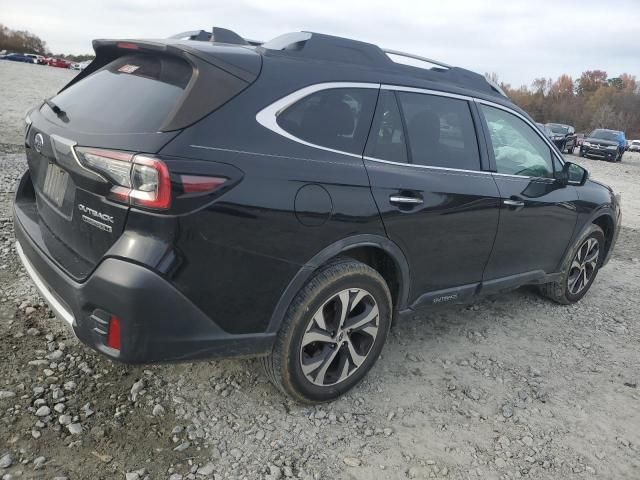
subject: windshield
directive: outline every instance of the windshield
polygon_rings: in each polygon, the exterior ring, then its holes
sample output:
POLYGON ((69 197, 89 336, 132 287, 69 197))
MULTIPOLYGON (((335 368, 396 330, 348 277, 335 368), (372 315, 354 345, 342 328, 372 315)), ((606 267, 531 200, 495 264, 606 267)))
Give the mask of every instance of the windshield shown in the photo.
POLYGON ((565 134, 569 131, 569 127, 563 125, 555 124, 548 124, 549 129, 554 133, 561 134, 565 134))
POLYGON ((595 130, 591 133, 590 137, 609 141, 613 141, 617 142, 618 140, 618 134, 611 131, 598 129, 596 130, 595 130))

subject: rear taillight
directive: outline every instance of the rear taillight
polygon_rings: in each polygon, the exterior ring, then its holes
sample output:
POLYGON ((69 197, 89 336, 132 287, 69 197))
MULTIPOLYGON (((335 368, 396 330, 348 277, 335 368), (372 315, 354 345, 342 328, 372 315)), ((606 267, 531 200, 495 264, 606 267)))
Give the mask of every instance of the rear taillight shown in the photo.
POLYGON ((111 198, 120 201, 153 209, 164 210, 169 208, 171 201, 171 184, 169 172, 165 164, 160 160, 147 155, 118 151, 91 148, 77 147, 76 152, 80 163, 87 168, 103 176, 114 185, 111 191, 111 198))
MULTIPOLYGON (((82 166, 102 176, 113 185, 110 191, 109 198, 121 202, 156 210, 165 210, 170 208, 172 196, 172 185, 170 173, 166 165, 162 160, 146 154, 136 154, 129 152, 82 147, 75 148, 78 159, 82 166)), ((188 175, 178 175, 179 181, 179 191, 188 194, 205 194, 211 192, 226 182, 228 178, 188 175)))

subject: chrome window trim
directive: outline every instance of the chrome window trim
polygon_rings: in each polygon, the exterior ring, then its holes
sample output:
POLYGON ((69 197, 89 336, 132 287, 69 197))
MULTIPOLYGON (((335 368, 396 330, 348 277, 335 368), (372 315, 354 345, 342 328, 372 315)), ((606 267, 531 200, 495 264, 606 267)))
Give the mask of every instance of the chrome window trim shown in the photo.
POLYGON ((376 162, 406 167, 410 167, 422 169, 457 172, 460 173, 469 173, 487 175, 493 175, 526 179, 533 177, 493 172, 485 170, 472 170, 460 169, 444 167, 423 165, 391 161, 368 156, 363 156, 363 159, 376 162))
POLYGON ((409 87, 396 85, 386 84, 382 84, 380 87, 381 90, 385 90, 400 91, 404 92, 424 94, 433 95, 452 98, 469 101, 473 101, 474 97, 458 94, 442 91, 419 88, 420 87, 409 87))
POLYGON ((457 94, 443 91, 397 85, 366 82, 325 82, 323 83, 313 84, 293 92, 277 100, 259 111, 256 115, 256 121, 266 128, 292 141, 311 147, 356 158, 365 159, 378 162, 411 167, 467 173, 491 174, 497 176, 530 179, 535 177, 508 174, 483 170, 470 170, 431 166, 389 161, 338 150, 308 142, 293 135, 281 128, 277 122, 277 116, 290 106, 308 95, 325 90, 339 88, 364 88, 416 93, 439 96, 463 100, 482 104, 500 109, 514 115, 522 120, 531 127, 534 131, 550 148, 555 158, 564 166, 564 159, 559 157, 553 148, 553 144, 526 117, 509 107, 498 103, 466 95, 457 94))
POLYGON ((349 156, 361 159, 362 155, 355 154, 326 147, 308 142, 291 134, 279 126, 277 122, 277 117, 286 109, 298 101, 314 93, 325 90, 340 88, 356 88, 379 89, 381 84, 373 83, 351 82, 328 82, 308 86, 294 92, 276 101, 259 111, 256 115, 256 121, 266 128, 288 139, 304 145, 319 149, 349 156))

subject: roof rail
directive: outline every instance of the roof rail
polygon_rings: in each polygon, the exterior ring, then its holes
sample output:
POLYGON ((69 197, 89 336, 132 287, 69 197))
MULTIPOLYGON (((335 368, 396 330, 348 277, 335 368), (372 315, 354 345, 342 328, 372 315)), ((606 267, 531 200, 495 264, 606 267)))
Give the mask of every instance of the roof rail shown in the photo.
POLYGON ((425 62, 434 65, 444 68, 449 69, 454 67, 450 65, 436 60, 421 56, 409 53, 399 51, 390 49, 384 49, 383 47, 382 51, 388 55, 396 55, 394 56, 404 57, 425 62))
POLYGON ((503 97, 508 98, 507 94, 504 91, 499 85, 492 80, 485 77, 485 79, 487 82, 491 87, 493 89, 498 93, 503 96, 503 97))
POLYGON ((231 30, 215 27, 212 32, 200 31, 183 32, 170 38, 229 43, 233 44, 257 46, 266 51, 280 51, 287 55, 339 62, 355 65, 363 65, 381 68, 397 67, 415 69, 410 74, 438 81, 443 80, 469 88, 508 98, 504 91, 497 85, 480 74, 433 59, 414 54, 391 49, 383 49, 373 44, 356 40, 306 31, 286 33, 266 42, 245 39, 231 30), (392 57, 413 60, 432 65, 429 67, 397 59, 392 57), (418 71, 423 69, 424 75, 418 71))

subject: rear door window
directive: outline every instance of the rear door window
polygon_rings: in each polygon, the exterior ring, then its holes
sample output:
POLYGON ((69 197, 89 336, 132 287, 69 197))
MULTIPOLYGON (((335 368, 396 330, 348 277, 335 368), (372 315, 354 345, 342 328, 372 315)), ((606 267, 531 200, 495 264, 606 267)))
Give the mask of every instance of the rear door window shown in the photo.
POLYGON ((413 164, 468 170, 480 170, 480 154, 474 125, 468 101, 448 97, 417 93, 397 92, 406 127, 411 160, 413 164))
POLYGON ((378 91, 377 89, 355 88, 339 88, 319 91, 300 100, 288 108, 277 117, 277 122, 280 127, 295 137, 315 145, 331 149, 354 154, 362 154, 369 129, 378 91))
MULTIPOLYGON (((63 91, 52 100, 65 112, 67 122, 77 130, 89 133, 115 134, 120 133, 149 133, 159 131, 162 125, 176 108, 192 76, 193 68, 185 61, 179 58, 154 55, 139 54, 120 57, 94 73, 63 91)), ((45 116, 58 123, 62 121, 45 105, 41 110, 45 116)))
POLYGON ((394 93, 385 90, 380 92, 380 95, 366 149, 365 154, 370 157, 378 159, 402 163, 407 163, 407 153, 403 127, 400 111, 394 93))

